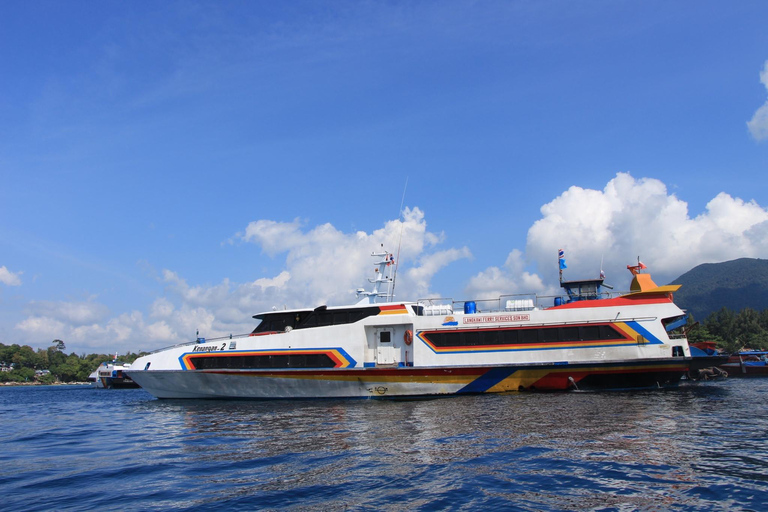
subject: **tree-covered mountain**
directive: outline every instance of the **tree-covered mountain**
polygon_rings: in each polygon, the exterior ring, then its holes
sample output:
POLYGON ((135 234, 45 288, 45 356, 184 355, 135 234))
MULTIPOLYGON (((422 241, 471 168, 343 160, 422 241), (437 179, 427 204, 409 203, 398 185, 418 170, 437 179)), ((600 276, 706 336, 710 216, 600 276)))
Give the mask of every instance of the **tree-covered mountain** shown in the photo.
POLYGON ((712 313, 725 308, 737 312, 748 307, 759 312, 768 308, 768 260, 745 258, 719 263, 703 264, 696 267, 674 280, 671 284, 683 284, 682 288, 674 296, 675 303, 692 314, 696 320, 703 321, 712 313))

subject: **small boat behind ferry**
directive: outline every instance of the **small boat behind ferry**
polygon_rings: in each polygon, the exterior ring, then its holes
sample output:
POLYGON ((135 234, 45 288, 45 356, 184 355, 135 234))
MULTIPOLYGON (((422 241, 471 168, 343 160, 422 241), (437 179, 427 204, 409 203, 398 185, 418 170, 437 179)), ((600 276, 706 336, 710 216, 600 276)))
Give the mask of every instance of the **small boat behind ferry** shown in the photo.
POLYGON ((768 377, 768 351, 746 350, 735 354, 731 355, 727 362, 719 365, 720 369, 728 372, 728 375, 734 377, 768 377))
POLYGON ((111 389, 138 388, 140 386, 132 380, 126 373, 132 364, 119 361, 116 354, 114 360, 104 362, 95 370, 97 380, 96 387, 100 388, 111 389))
POLYGON ((517 391, 552 391, 645 388, 674 386, 690 370, 691 353, 685 336, 670 333, 685 322, 685 313, 674 304, 672 294, 680 285, 656 286, 642 264, 628 267, 634 277, 628 294, 606 292, 601 279, 584 281, 562 281, 564 297, 504 296, 492 301, 455 301, 447 299, 426 299, 413 302, 394 301, 391 291, 396 265, 393 254, 383 251, 371 254, 378 259, 372 291, 357 290, 359 302, 348 306, 307 308, 264 312, 253 316, 260 322, 251 334, 214 339, 202 339, 163 349, 137 359, 124 373, 157 398, 380 398, 421 397, 517 391))

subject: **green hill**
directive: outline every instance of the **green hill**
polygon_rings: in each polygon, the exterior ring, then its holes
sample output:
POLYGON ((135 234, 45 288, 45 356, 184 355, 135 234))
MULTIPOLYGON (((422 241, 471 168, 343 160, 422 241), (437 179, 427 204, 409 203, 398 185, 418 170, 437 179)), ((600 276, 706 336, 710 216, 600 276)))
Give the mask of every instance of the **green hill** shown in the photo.
POLYGON ((748 307, 758 311, 768 309, 768 260, 745 258, 725 262, 700 265, 674 280, 671 284, 683 284, 682 288, 675 294, 675 303, 692 314, 696 320, 703 321, 712 313, 724 307, 736 312, 748 307))

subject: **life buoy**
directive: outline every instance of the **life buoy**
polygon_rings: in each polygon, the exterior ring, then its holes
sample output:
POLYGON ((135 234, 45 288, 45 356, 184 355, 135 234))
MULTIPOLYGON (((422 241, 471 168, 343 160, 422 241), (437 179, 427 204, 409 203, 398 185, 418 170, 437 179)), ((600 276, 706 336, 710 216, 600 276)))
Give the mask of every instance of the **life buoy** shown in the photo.
POLYGON ((404 341, 407 345, 411 345, 411 344, 413 340, 413 334, 411 330, 406 330, 403 337, 404 341))

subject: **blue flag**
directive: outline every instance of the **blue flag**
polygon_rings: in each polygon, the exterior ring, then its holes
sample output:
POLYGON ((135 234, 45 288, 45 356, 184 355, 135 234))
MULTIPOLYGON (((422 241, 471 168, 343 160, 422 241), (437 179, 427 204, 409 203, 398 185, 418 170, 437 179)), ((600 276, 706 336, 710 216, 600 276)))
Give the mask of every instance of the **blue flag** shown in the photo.
POLYGON ((561 270, 567 268, 567 266, 564 258, 560 258, 559 261, 559 267, 561 270))

